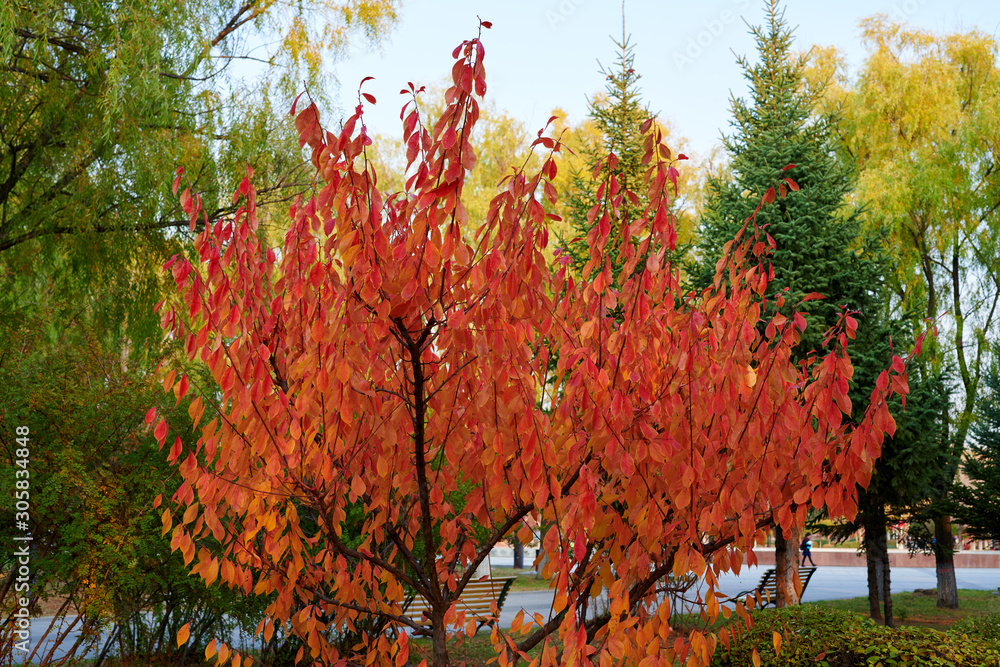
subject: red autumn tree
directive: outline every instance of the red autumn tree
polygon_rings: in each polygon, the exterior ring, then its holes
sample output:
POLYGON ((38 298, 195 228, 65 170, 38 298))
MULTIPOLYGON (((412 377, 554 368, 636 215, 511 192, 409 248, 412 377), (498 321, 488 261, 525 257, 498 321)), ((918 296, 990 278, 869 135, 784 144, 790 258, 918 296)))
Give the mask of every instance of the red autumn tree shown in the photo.
MULTIPOLYGON (((721 633, 674 638, 669 627, 668 575, 693 572, 706 577, 705 609, 710 619, 721 611, 713 589, 717 573, 740 568, 768 527, 801 525, 809 506, 826 505, 834 516, 854 514, 856 484, 866 484, 885 433, 895 428, 885 402, 892 391, 905 392, 905 367, 899 357, 882 377, 861 425, 845 425, 852 365, 845 350, 855 322, 846 316, 825 357, 797 367, 789 359, 806 319, 767 316, 767 245, 749 224, 746 241, 733 243, 713 286, 700 295, 681 294, 676 269, 663 260, 675 237, 669 206, 677 173, 669 151, 654 132, 646 145, 648 206, 639 219, 618 220, 624 199, 636 200, 611 177, 614 155, 594 171, 603 181, 593 210, 592 259, 581 282, 546 265, 546 202, 555 202, 555 141, 540 134, 536 145, 547 151, 538 174, 515 173, 505 180, 486 220, 471 225, 462 201, 463 178, 477 161, 468 141, 486 88, 482 44, 477 37, 457 47, 447 110, 433 128, 423 127, 414 101, 401 111, 409 165, 406 193, 385 197, 370 164, 361 105, 337 135, 324 130, 311 103, 295 117, 302 143, 311 147, 316 176, 314 196, 293 206, 283 248, 266 250, 259 242, 251 171, 235 195, 243 204, 232 220, 208 221, 196 239, 197 262, 178 258, 168 264, 178 287, 177 299, 162 306, 162 327, 185 344, 190 360, 209 366, 219 388, 200 390, 190 410, 202 433, 194 452, 175 441, 169 452, 185 481, 163 514, 164 530, 203 580, 276 597, 259 629, 268 638, 279 628, 305 640, 304 657, 322 664, 405 664, 409 634, 425 632, 401 614, 407 597, 417 592, 431 603, 432 664, 448 665, 447 637, 476 628, 453 605, 492 546, 535 518, 550 527, 543 539, 555 591, 552 611, 492 632, 501 665, 517 661, 541 642, 540 664, 706 663, 721 633), (368 628, 354 649, 336 650, 325 629, 368 628), (616 293, 606 252, 611 242, 627 261, 616 293), (362 508, 361 544, 346 540, 348 511, 362 508), (606 590, 609 608, 594 616, 592 599, 606 590)), ((170 372, 163 385, 180 396, 190 390, 189 379, 170 372)), ((199 199, 186 191, 180 197, 193 223, 203 214, 199 199)), ((213 642, 208 653, 238 664, 246 659, 213 642)), ((150 411, 157 439, 165 444, 169 426, 150 411)))

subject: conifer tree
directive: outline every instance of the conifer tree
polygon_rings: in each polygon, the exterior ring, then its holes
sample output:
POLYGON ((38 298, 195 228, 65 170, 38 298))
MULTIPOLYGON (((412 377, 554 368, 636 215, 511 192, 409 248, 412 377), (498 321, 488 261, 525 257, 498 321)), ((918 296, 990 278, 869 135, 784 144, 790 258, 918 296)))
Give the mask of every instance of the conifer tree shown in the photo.
POLYGON ((957 485, 954 493, 957 506, 955 514, 957 519, 965 525, 969 534, 976 539, 1000 540, 1000 367, 995 362, 984 378, 984 387, 978 401, 976 419, 970 429, 973 436, 963 466, 963 472, 969 481, 969 485, 957 485))
MULTIPOLYGON (((891 337, 903 343, 907 327, 890 315, 890 304, 881 279, 888 267, 881 234, 863 226, 863 210, 849 201, 854 181, 853 167, 838 155, 833 127, 836 117, 818 117, 814 110, 819 90, 805 86, 805 58, 792 56, 792 35, 776 0, 766 2, 767 26, 752 28, 760 60, 737 59, 750 86, 750 99, 732 97, 733 133, 722 140, 730 159, 729 175, 709 178, 705 208, 701 216, 696 256, 688 271, 695 288, 710 285, 725 244, 735 237, 762 197, 777 184, 779 197, 756 213, 755 223, 773 238, 777 248, 770 260, 774 271, 773 287, 765 297, 770 308, 775 306, 778 294, 784 292, 784 308, 798 308, 810 313, 809 324, 794 355, 803 360, 822 349, 825 332, 834 325, 846 307, 861 321, 852 349, 856 370, 850 397, 859 406, 875 385, 878 364, 890 356, 891 337), (824 298, 802 302, 811 293, 818 293, 824 298)), ((881 618, 878 590, 889 590, 886 544, 873 537, 885 531, 888 479, 880 479, 878 466, 869 490, 862 489, 858 521, 873 538, 866 542, 873 618, 881 618)), ((779 573, 779 605, 798 602, 791 583, 797 535, 778 535, 776 544, 779 573)), ((938 447, 933 429, 925 430, 912 441, 893 443, 886 452, 938 447)), ((919 457, 883 461, 878 464, 891 470, 919 457)), ((934 393, 937 380, 929 375, 927 391, 934 393)), ((887 599, 886 621, 891 624, 891 608, 887 599)))
MULTIPOLYGON (((642 101, 638 82, 641 77, 634 68, 634 45, 630 44, 623 31, 622 40, 614 42, 620 51, 612 70, 600 69, 606 78, 606 94, 590 100, 589 114, 601 137, 600 144, 587 146, 583 151, 585 169, 573 172, 565 209, 571 233, 560 240, 560 245, 576 273, 581 274, 590 258, 588 236, 597 223, 591 212, 601 199, 598 192, 602 183, 610 183, 613 176, 619 190, 629 190, 639 193, 644 192, 643 180, 647 167, 643 165, 644 145, 648 135, 658 127, 654 122, 643 132, 643 124, 653 115, 642 101), (600 176, 598 165, 610 172, 600 176), (604 162, 613 153, 614 161, 604 162)), ((621 220, 633 220, 640 216, 648 204, 647 198, 641 193, 635 200, 623 199, 621 220)), ((620 287, 618 277, 625 262, 616 250, 609 250, 608 255, 616 287, 620 287)), ((612 238, 620 232, 613 223, 612 238)), ((674 261, 680 255, 676 250, 671 254, 674 261)), ((671 177, 676 181, 676 171, 671 177)), ((687 159, 681 155, 677 159, 687 159)))
POLYGON ((837 157, 830 119, 813 117, 815 91, 804 89, 805 59, 792 55, 792 35, 775 0, 767 2, 768 22, 766 29, 752 27, 760 62, 737 58, 750 85, 750 100, 732 97, 733 133, 721 139, 730 159, 729 175, 709 177, 705 208, 700 217, 696 257, 690 269, 692 283, 701 289, 710 283, 725 242, 732 240, 768 189, 788 176, 800 190, 761 209, 755 222, 769 233, 778 246, 772 260, 775 292, 787 288, 786 304, 797 304, 809 293, 820 293, 826 298, 808 302, 801 307, 812 316, 799 350, 804 358, 812 349, 820 349, 824 331, 838 320, 842 306, 863 312, 871 307, 873 286, 879 284, 877 263, 858 242, 862 233, 860 209, 846 203, 853 184, 851 167, 837 157))

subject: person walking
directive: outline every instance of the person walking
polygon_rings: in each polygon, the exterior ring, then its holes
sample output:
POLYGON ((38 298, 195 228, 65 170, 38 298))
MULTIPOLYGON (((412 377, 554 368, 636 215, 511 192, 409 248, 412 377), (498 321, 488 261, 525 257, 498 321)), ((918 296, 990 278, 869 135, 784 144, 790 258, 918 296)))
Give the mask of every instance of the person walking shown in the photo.
POLYGON ((806 533, 800 545, 800 548, 802 552, 802 561, 801 566, 805 566, 807 557, 811 566, 815 567, 811 554, 812 543, 811 534, 806 533))

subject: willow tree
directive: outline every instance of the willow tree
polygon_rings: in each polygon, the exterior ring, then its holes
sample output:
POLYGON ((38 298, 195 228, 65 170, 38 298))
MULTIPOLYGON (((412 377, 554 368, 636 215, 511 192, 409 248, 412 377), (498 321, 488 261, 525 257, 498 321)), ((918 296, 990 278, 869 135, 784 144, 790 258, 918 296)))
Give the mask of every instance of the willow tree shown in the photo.
POLYGON ((0 8, 0 293, 30 302, 57 289, 73 306, 90 301, 84 310, 105 312, 108 322, 139 324, 159 297, 155 268, 186 239, 187 221, 168 189, 174 167, 182 162, 203 194, 207 214, 212 220, 235 210, 225 196, 238 181, 237 171, 250 160, 259 168, 263 204, 283 200, 302 188, 296 173, 302 161, 293 132, 270 105, 278 97, 283 109, 292 89, 306 81, 315 89, 323 89, 323 61, 360 35, 373 40, 396 18, 394 0, 314 0, 306 3, 218 0, 181 3, 169 0, 114 4, 97 0, 13 0, 0 8), (253 48, 253 42, 273 39, 272 49, 253 48))
MULTIPOLYGON (((841 112, 840 132, 844 149, 861 167, 856 196, 870 204, 872 221, 891 230, 896 271, 887 280, 901 305, 940 325, 941 334, 934 348, 939 363, 955 366, 961 392, 942 418, 948 425, 953 461, 964 448, 988 355, 988 334, 995 325, 1000 294, 1000 247, 996 232, 1000 217, 1000 190, 996 178, 996 147, 1000 141, 1000 80, 996 68, 996 41, 977 31, 940 36, 894 23, 881 15, 862 21, 863 39, 869 54, 855 81, 848 81, 834 59, 827 58, 830 81, 826 102, 841 112)), ((957 607, 950 518, 942 510, 934 513, 939 606, 957 607)), ((956 466, 952 465, 946 477, 953 480, 956 466)), ((937 492, 943 497, 950 483, 937 492)))

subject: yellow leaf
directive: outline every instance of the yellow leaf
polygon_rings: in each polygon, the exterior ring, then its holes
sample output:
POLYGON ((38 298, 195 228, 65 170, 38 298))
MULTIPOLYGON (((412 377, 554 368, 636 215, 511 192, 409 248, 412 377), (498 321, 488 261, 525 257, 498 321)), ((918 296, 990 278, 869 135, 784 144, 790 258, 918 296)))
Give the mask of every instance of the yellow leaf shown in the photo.
POLYGON ((775 650, 776 655, 780 654, 780 651, 782 643, 782 635, 775 630, 773 633, 773 643, 775 650))
POLYGON ((190 634, 189 623, 183 626, 178 632, 176 638, 178 646, 182 646, 189 638, 190 634))
POLYGON ((466 632, 467 636, 472 637, 476 634, 476 620, 470 620, 466 625, 466 632))
POLYGON ((205 660, 211 659, 215 655, 216 651, 216 640, 214 639, 206 646, 205 655, 205 660))
POLYGON ((753 649, 752 656, 752 660, 755 667, 761 667, 761 659, 756 649, 753 649))

